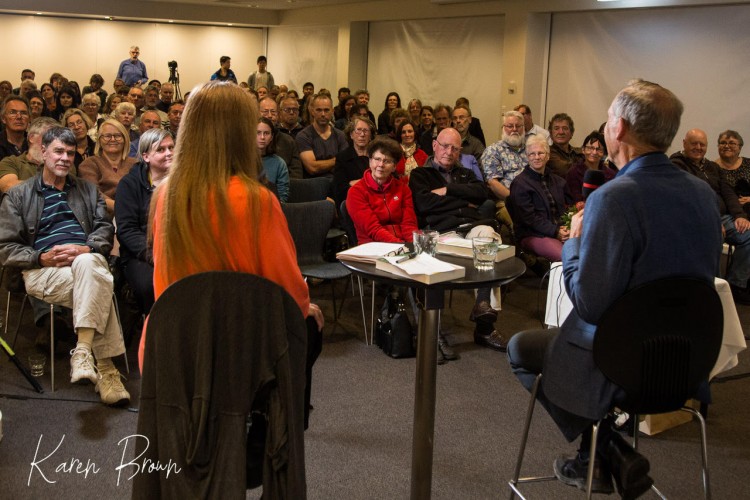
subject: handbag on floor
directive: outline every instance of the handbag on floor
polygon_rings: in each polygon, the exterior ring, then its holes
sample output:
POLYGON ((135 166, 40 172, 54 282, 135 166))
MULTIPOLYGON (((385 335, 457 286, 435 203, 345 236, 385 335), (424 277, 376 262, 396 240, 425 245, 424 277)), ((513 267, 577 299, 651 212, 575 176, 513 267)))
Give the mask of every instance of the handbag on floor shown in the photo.
POLYGON ((375 343, 382 349, 384 353, 394 358, 403 358, 416 357, 416 335, 407 314, 403 294, 394 288, 387 296, 377 320, 375 336, 375 343))

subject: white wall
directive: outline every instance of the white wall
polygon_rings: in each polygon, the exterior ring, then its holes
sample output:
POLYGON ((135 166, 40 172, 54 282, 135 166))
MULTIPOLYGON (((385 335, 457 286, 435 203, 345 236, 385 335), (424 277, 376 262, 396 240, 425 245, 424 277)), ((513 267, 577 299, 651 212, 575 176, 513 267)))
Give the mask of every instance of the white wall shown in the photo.
POLYGON ((256 69, 255 62, 263 47, 263 33, 261 29, 108 21, 28 16, 0 15, 0 24, 6 47, 0 56, 0 79, 8 79, 16 87, 20 82, 21 69, 28 68, 35 70, 37 85, 47 81, 52 72, 59 72, 71 80, 76 80, 83 88, 93 73, 100 73, 105 81, 105 89, 110 92, 120 62, 128 57, 130 45, 138 45, 141 50, 141 58, 147 67, 149 78, 166 82, 169 76, 167 61, 177 60, 183 94, 200 82, 207 81, 219 66, 219 59, 223 54, 232 57, 232 68, 240 79, 246 79, 249 72, 256 69))
POLYGON ((402 107, 406 108, 411 98, 419 98, 423 104, 433 106, 439 102, 453 106, 457 98, 463 96, 470 100, 473 115, 481 119, 484 133, 489 144, 498 138, 500 110, 500 86, 503 57, 503 16, 482 17, 435 20, 381 22, 370 23, 367 82, 371 94, 370 109, 376 117, 383 111, 386 94, 391 91, 399 92, 402 102, 402 107))
POLYGON ((316 93, 321 87, 330 90, 335 102, 336 95, 338 39, 338 28, 334 26, 318 26, 303 28, 268 28, 268 70, 272 73, 276 84, 284 83, 291 89, 295 89, 301 97, 303 84, 308 81, 314 84, 316 93))
POLYGON ((614 96, 630 79, 638 77, 656 82, 673 91, 685 106, 681 127, 670 151, 680 150, 685 132, 692 128, 703 128, 709 136, 708 158, 717 158, 716 140, 720 131, 731 127, 750 141, 750 92, 750 73, 747 68, 750 40, 746 33, 750 20, 750 6, 744 5, 666 9, 558 14, 553 15, 547 110, 547 117, 563 110, 573 117, 576 127, 573 143, 578 145, 588 133, 606 120, 606 112, 614 96))

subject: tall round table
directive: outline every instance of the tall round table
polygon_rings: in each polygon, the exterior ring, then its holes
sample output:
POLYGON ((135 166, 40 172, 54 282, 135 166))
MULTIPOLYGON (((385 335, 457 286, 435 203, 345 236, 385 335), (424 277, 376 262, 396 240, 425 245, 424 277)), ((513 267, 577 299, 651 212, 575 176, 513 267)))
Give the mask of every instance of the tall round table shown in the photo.
POLYGON ((465 276, 459 279, 428 285, 376 269, 375 264, 347 261, 340 262, 356 275, 387 284, 423 289, 425 293, 424 305, 420 312, 418 332, 412 450, 411 499, 429 499, 431 494, 436 388, 437 345, 439 322, 439 311, 444 307, 445 291, 456 289, 471 289, 497 286, 510 282, 525 272, 527 266, 516 257, 495 263, 493 270, 483 271, 476 270, 471 259, 438 254, 438 259, 467 268, 465 276))

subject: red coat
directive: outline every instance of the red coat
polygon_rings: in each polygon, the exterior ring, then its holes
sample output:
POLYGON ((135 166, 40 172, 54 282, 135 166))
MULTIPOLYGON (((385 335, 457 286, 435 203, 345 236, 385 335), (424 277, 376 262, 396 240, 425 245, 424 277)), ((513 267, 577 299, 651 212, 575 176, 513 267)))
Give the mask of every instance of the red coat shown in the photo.
MULTIPOLYGON (((413 156, 418 166, 418 167, 422 167, 426 162, 429 156, 421 149, 417 148, 413 156)), ((404 175, 405 169, 405 157, 402 157, 396 165, 396 173, 399 175, 404 175)))
POLYGON ((412 238, 412 232, 418 229, 410 190, 406 178, 392 178, 382 186, 373 179, 370 170, 366 170, 361 181, 350 188, 346 201, 347 211, 355 226, 359 244, 375 241, 380 242, 410 242, 412 238))

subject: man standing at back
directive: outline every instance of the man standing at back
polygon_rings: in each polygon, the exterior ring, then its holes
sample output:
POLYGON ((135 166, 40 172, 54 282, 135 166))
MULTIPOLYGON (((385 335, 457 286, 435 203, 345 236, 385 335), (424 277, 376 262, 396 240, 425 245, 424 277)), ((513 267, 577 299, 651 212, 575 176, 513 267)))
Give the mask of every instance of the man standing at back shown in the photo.
POLYGON ((248 78, 248 84, 250 88, 256 91, 261 87, 271 88, 274 84, 274 79, 271 73, 266 70, 267 66, 267 57, 261 54, 257 59, 258 70, 252 73, 248 78))
MULTIPOLYGON (((508 356, 514 372, 524 386, 530 389, 538 373, 544 374, 537 397, 569 441, 582 437, 578 453, 571 457, 560 457, 554 463, 555 476, 565 484, 585 488, 592 424, 604 417, 623 396, 622 390, 607 380, 594 362, 592 349, 598 323, 603 314, 619 297, 637 286, 666 277, 691 277, 712 284, 717 270, 722 239, 719 212, 714 193, 705 183, 672 165, 666 154, 679 127, 683 106, 673 93, 659 85, 636 79, 621 91, 610 106, 604 133, 610 159, 620 168, 617 177, 590 194, 584 210, 573 217, 570 238, 562 249, 564 282, 574 308, 560 328, 522 332, 513 337, 508 345, 508 356)), ((647 460, 633 451, 611 425, 609 417, 601 425, 596 450, 593 492, 612 493, 610 469, 614 472, 619 492, 625 498, 635 498, 647 491, 652 483, 647 460)))
POLYGON ((130 46, 130 58, 121 62, 116 77, 122 79, 125 84, 131 87, 135 86, 139 87, 149 81, 145 64, 141 61, 139 59, 140 50, 138 46, 130 46))
POLYGON ((300 157, 305 171, 304 177, 316 177, 326 175, 332 175, 332 170, 335 164, 335 155, 348 147, 348 143, 343 132, 332 126, 331 121, 333 108, 331 99, 326 95, 317 95, 312 98, 310 109, 312 120, 310 125, 302 129, 296 136, 296 140, 300 153, 300 157))

